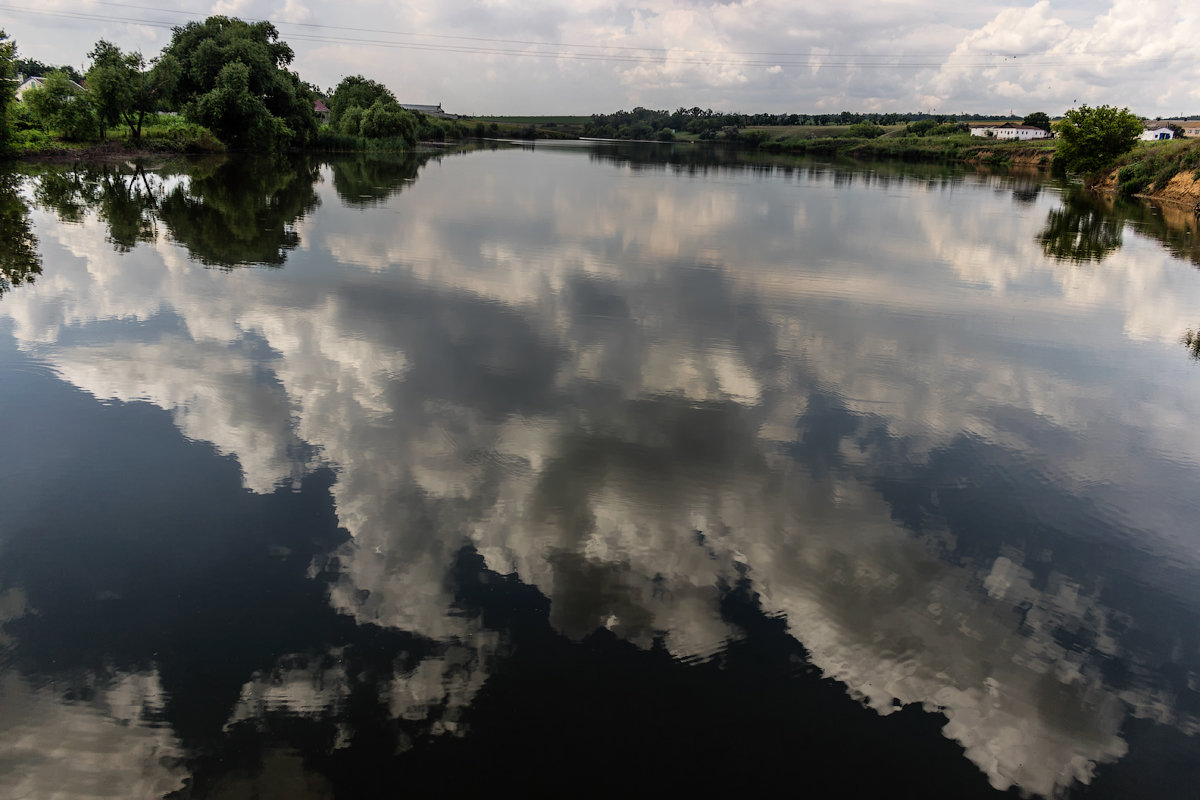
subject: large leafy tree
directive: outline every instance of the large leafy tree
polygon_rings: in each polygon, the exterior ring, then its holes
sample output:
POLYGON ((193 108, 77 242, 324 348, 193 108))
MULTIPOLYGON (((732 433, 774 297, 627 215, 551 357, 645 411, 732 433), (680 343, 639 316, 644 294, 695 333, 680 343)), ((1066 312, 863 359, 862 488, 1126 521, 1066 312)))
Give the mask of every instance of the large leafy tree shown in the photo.
POLYGON ((370 107, 363 111, 360 123, 360 134, 365 137, 372 138, 394 137, 401 138, 410 146, 416 144, 418 123, 416 115, 400 107, 398 103, 379 98, 370 107))
POLYGON ((216 16, 173 29, 172 42, 163 50, 163 58, 172 58, 178 66, 178 79, 174 83, 172 95, 188 119, 206 126, 232 148, 267 150, 306 143, 315 135, 317 125, 311 93, 297 75, 287 69, 293 58, 293 52, 269 22, 249 23, 238 19, 216 16))
POLYGON ((392 92, 384 85, 361 75, 353 75, 342 79, 329 97, 330 124, 341 131, 343 117, 353 108, 358 108, 360 114, 370 108, 378 99, 394 105, 397 101, 392 92))
POLYGON ((1040 128, 1047 132, 1051 132, 1051 121, 1048 115, 1044 112, 1034 112, 1024 117, 1022 124, 1029 126, 1040 128))
POLYGON ((1058 125, 1057 160, 1069 171, 1087 174, 1096 174, 1108 167, 1121 155, 1134 147, 1143 128, 1142 122, 1126 108, 1119 109, 1105 105, 1092 108, 1085 105, 1077 109, 1068 110, 1058 125))
POLYGON ((33 77, 43 77, 53 71, 62 71, 72 80, 78 83, 83 81, 83 75, 71 65, 63 65, 59 66, 49 65, 35 59, 19 58, 16 62, 16 70, 26 78, 33 77))
POLYGON ((102 137, 104 127, 124 123, 129 129, 131 138, 140 139, 144 117, 160 108, 178 80, 179 64, 173 57, 165 56, 157 60, 149 70, 141 53, 133 51, 126 53, 110 42, 99 40, 89 55, 93 63, 86 76, 87 85, 101 123, 102 137))

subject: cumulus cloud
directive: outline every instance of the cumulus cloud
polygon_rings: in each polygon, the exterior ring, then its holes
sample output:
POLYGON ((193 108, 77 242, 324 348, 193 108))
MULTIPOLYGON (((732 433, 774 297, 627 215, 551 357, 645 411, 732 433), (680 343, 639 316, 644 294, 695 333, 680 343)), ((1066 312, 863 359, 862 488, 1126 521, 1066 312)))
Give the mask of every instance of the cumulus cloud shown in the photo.
MULTIPOLYGON (((388 84, 407 102, 443 102, 448 110, 466 113, 595 113, 640 105, 671 108, 696 105, 731 111, 937 110, 943 112, 1061 111, 1080 102, 1126 105, 1147 116, 1192 113, 1200 99, 1200 82, 1191 44, 1200 36, 1200 12, 1190 0, 1114 0, 1107 7, 1048 0, 1028 5, 963 4, 940 0, 880 4, 860 2, 827 7, 773 0, 753 3, 689 2, 685 0, 524 4, 465 2, 436 5, 358 0, 333 6, 289 0, 219 0, 208 12, 273 19, 296 52, 295 66, 307 80, 329 88, 344 76, 361 72, 388 84)), ((39 9, 108 16, 90 21, 18 14, 9 28, 26 54, 50 62, 79 64, 98 36, 151 52, 169 39, 169 25, 187 21, 187 13, 133 11, 89 3, 39 5, 39 9), (159 28, 133 22, 132 18, 162 20, 159 28)))

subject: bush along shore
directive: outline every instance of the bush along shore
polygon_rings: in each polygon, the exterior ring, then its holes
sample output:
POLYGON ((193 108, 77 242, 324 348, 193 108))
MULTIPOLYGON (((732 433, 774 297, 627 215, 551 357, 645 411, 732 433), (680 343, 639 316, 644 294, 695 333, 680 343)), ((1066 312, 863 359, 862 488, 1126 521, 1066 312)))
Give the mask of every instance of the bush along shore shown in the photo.
POLYGON ((935 162, 962 162, 998 166, 1047 166, 1052 163, 1055 153, 1054 142, 1050 140, 1015 142, 1000 142, 960 133, 948 136, 884 136, 872 138, 851 137, 769 140, 758 142, 758 149, 767 152, 851 157, 857 159, 872 159, 935 162))
POLYGON ((142 155, 179 154, 204 154, 224 152, 228 149, 209 129, 173 115, 156 115, 147 119, 138 139, 129 138, 121 129, 111 129, 105 138, 95 141, 73 142, 52 136, 41 130, 31 129, 15 132, 7 155, 11 158, 33 160, 102 160, 142 155))
POLYGON ((1139 197, 1181 205, 1200 213, 1200 139, 1178 139, 1165 142, 1146 143, 1121 157, 1114 166, 1095 181, 1092 188, 1102 192, 1139 197))

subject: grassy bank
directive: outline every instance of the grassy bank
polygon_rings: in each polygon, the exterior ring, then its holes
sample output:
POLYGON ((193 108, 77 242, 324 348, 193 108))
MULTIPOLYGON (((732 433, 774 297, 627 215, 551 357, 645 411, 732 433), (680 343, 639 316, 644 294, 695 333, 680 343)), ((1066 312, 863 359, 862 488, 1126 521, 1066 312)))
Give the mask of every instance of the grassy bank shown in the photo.
POLYGON ((1200 139, 1182 139, 1163 142, 1142 143, 1134 150, 1121 157, 1115 167, 1096 183, 1095 188, 1103 191, 1164 201, 1200 209, 1200 139))
POLYGON ((758 149, 768 152, 849 157, 859 159, 869 159, 936 162, 941 161, 964 162, 995 165, 1047 166, 1053 161, 1055 146, 1052 140, 1016 142, 1002 142, 966 134, 917 137, 896 130, 874 138, 858 138, 850 136, 785 136, 772 138, 759 142, 758 149))
POLYGON ((41 160, 67 158, 104 159, 142 154, 197 154, 223 152, 227 149, 208 129, 173 116, 159 115, 147 118, 142 128, 141 137, 134 139, 126 126, 108 128, 103 139, 97 141, 77 142, 66 141, 39 129, 18 130, 14 134, 8 158, 41 160))

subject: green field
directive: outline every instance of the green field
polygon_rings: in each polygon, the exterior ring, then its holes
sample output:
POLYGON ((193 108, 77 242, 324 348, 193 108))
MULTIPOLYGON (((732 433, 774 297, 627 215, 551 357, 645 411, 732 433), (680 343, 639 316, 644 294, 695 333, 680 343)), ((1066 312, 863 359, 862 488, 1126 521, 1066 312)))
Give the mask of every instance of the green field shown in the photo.
POLYGON ((495 122, 502 124, 527 125, 583 125, 590 121, 591 116, 480 116, 467 118, 472 121, 495 122))

